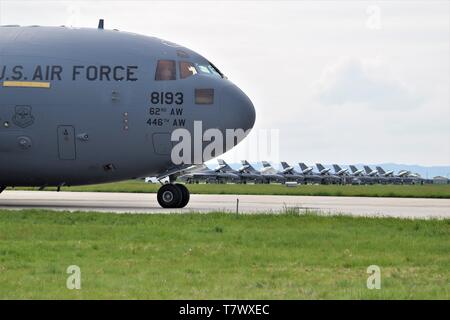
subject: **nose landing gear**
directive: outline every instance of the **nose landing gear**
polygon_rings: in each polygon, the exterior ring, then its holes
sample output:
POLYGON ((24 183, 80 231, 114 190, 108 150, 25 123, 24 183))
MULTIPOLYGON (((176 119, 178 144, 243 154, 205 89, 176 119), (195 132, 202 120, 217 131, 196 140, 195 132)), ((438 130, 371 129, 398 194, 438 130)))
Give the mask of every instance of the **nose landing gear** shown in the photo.
POLYGON ((158 190, 157 197, 158 203, 164 208, 181 208, 185 207, 188 203, 190 198, 190 194, 188 189, 182 184, 165 184, 158 190))

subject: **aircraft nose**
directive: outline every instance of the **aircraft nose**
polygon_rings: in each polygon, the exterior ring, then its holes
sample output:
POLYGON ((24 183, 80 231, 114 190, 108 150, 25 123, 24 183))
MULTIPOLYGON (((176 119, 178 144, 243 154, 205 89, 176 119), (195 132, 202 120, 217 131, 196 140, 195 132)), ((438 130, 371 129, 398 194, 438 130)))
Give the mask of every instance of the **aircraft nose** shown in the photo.
POLYGON ((225 129, 243 129, 244 131, 253 128, 256 116, 255 109, 252 102, 244 92, 234 85, 228 85, 222 89, 222 95, 221 112, 222 118, 221 122, 225 129))

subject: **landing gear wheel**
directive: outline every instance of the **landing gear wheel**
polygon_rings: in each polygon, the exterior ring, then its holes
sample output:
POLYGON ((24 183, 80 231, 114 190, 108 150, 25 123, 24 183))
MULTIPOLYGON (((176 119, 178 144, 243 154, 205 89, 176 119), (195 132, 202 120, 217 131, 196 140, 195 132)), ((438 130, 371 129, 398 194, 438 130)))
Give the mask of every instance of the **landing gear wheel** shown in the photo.
POLYGON ((181 189, 176 186, 172 184, 165 184, 158 190, 157 197, 158 203, 164 208, 178 208, 182 202, 183 198, 181 189))
POLYGON ((181 184, 175 184, 176 187, 180 190, 182 195, 182 199, 178 207, 179 208, 184 208, 188 203, 190 199, 190 193, 188 189, 185 185, 181 184))

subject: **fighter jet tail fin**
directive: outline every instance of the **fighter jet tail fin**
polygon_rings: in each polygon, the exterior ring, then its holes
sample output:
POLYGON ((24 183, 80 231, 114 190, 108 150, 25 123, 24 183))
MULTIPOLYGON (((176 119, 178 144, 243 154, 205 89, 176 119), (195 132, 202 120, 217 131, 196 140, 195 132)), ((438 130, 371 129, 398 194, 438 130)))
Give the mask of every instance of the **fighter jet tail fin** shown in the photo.
POLYGON ((358 170, 354 165, 350 165, 349 167, 353 174, 354 173, 358 171, 358 170))
POLYGON ((264 168, 268 168, 272 166, 271 165, 270 163, 266 161, 262 161, 262 164, 264 168))
POLYGON ((281 162, 282 168, 285 169, 289 168, 290 167, 289 164, 288 164, 285 162, 281 162))
POLYGON ((223 169, 233 169, 222 159, 217 159, 219 166, 220 167, 223 169))
POLYGON ((365 166, 364 165, 364 169, 367 174, 368 174, 372 173, 372 169, 369 168, 371 167, 365 166))
POLYGON ((306 170, 307 168, 308 170, 308 166, 304 163, 299 163, 299 165, 302 171, 306 170))
POLYGON ((342 170, 340 166, 336 164, 333 164, 333 167, 336 173, 341 171, 342 170))
POLYGON ((257 171, 247 160, 242 160, 241 162, 243 166, 246 166, 248 171, 251 173, 258 173, 258 169, 257 171))
POLYGON ((325 168, 322 164, 318 163, 316 163, 316 166, 319 171, 323 171, 325 168))
POLYGON ((376 168, 379 173, 384 175, 385 174, 386 174, 385 170, 379 166, 376 167, 376 168))

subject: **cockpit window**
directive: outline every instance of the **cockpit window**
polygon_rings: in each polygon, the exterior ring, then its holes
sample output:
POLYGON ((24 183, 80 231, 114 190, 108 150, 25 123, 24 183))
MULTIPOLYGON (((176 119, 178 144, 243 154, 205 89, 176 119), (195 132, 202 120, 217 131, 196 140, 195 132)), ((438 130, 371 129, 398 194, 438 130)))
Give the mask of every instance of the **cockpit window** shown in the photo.
POLYGON ((183 58, 189 58, 189 56, 185 51, 181 50, 177 50, 176 52, 178 57, 183 58))
POLYGON ((183 79, 187 78, 193 75, 197 74, 197 71, 194 64, 190 62, 185 61, 181 61, 179 62, 180 74, 180 78, 183 79))
POLYGON ((214 102, 214 89, 195 89, 195 103, 197 104, 201 104, 206 105, 215 103, 214 102))
POLYGON ((155 76, 155 80, 159 81, 164 80, 176 80, 176 64, 174 60, 159 60, 157 66, 155 76))
POLYGON ((224 78, 224 76, 222 72, 213 64, 210 61, 209 63, 209 67, 211 71, 212 69, 212 72, 218 75, 222 78, 224 78))
POLYGON ((218 77, 223 78, 223 75, 215 66, 208 62, 209 63, 197 63, 196 66, 200 73, 212 75, 218 77))

